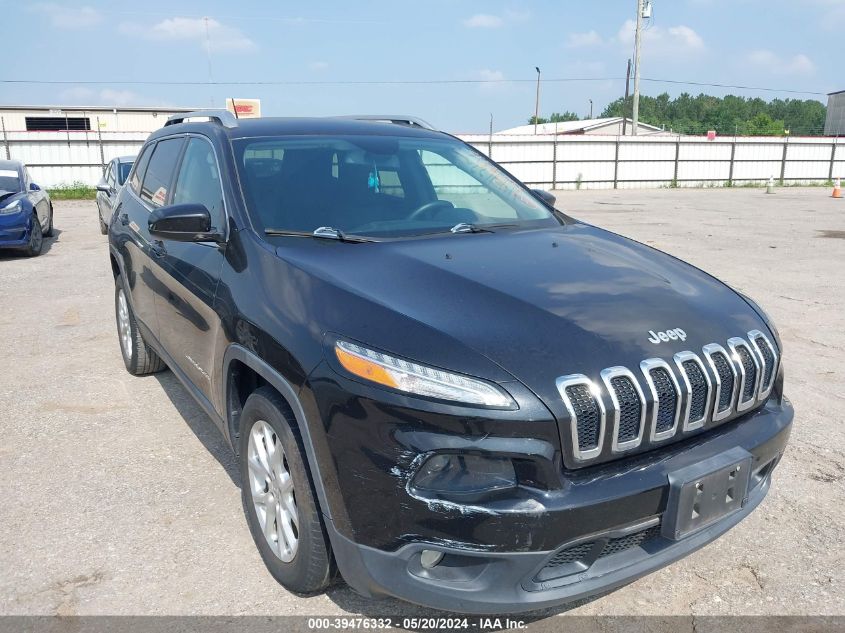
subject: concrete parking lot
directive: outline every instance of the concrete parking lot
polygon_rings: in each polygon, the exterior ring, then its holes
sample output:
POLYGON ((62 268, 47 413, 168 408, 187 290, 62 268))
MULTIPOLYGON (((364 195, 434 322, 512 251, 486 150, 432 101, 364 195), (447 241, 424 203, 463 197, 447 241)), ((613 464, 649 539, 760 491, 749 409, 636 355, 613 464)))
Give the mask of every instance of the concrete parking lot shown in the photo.
MULTIPOLYGON (((0 614, 274 614, 426 615, 432 613, 398 601, 366 601, 340 583, 319 597, 299 598, 285 591, 267 574, 253 545, 241 510, 238 473, 223 438, 170 372, 138 379, 125 373, 118 348, 113 313, 113 288, 105 238, 98 233, 94 202, 56 202, 56 235, 37 259, 0 255, 0 426, 0 614)), ((845 614, 845 332, 845 200, 833 200, 825 188, 786 188, 767 196, 761 189, 598 191, 559 192, 558 203, 573 215, 667 251, 710 272, 757 299, 776 320, 784 342, 788 392, 797 416, 790 447, 775 475, 772 492, 756 512, 725 537, 688 558, 609 595, 572 609, 538 614, 845 614)))

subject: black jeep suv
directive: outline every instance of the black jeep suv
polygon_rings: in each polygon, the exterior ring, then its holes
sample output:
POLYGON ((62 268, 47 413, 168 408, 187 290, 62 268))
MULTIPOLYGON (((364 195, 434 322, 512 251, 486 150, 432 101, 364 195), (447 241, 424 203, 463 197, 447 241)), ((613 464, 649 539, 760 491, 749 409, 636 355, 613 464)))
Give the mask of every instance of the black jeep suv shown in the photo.
POLYGON ((556 212, 550 195, 528 189, 476 150, 410 116, 236 120, 226 112, 180 114, 148 138, 116 203, 109 232, 118 332, 126 368, 135 375, 171 368, 228 439, 239 459, 247 524, 270 574, 292 591, 310 594, 326 587, 337 569, 350 586, 367 596, 390 595, 432 607, 467 613, 516 612, 557 604, 613 589, 694 551, 733 527, 762 501, 787 441, 794 412, 783 394, 781 346, 775 326, 755 303, 704 272, 663 253, 556 212))

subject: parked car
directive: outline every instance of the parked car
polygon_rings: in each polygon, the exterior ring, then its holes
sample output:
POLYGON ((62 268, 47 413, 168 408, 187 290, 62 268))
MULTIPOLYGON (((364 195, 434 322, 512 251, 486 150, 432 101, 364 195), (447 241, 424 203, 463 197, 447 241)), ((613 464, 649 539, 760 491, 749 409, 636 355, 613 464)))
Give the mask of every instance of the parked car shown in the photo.
POLYGON ((123 186, 130 172, 136 156, 120 156, 112 159, 104 168, 103 175, 97 186, 96 202, 98 209, 100 230, 103 235, 108 234, 108 226, 112 216, 113 203, 116 198, 119 188, 123 186))
POLYGON ((32 181, 29 171, 22 162, 14 160, 0 160, 0 249, 17 249, 29 256, 35 256, 41 253, 43 245, 43 238, 53 236, 53 207, 48 193, 32 181))
POLYGON ((794 410, 784 395, 781 343, 772 319, 751 299, 674 257, 555 211, 550 194, 534 193, 472 147, 411 117, 234 120, 226 111, 177 114, 147 140, 118 199, 109 237, 120 348, 126 368, 135 376, 170 368, 229 440, 239 462, 246 522, 268 571, 292 592, 311 593, 327 587, 336 568, 351 587, 367 596, 393 596, 446 611, 508 614, 545 607, 608 591, 693 552, 726 532, 756 508, 766 494, 790 433, 794 410))

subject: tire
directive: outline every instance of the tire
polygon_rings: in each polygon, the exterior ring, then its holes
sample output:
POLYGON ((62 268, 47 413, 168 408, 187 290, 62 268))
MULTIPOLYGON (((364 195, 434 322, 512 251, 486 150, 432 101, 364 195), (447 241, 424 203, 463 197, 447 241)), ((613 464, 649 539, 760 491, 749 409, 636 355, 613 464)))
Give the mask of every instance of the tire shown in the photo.
POLYGON ((53 237, 54 233, 54 222, 53 224, 54 216, 52 204, 50 204, 49 211, 49 221, 47 229, 43 233, 43 237, 53 237))
POLYGON ((32 228, 30 232, 30 239, 28 244, 24 249, 24 254, 29 257, 34 257, 41 254, 43 246, 43 237, 44 237, 40 223, 36 215, 33 215, 32 222, 32 228))
POLYGON ((331 583, 334 573, 331 551, 323 525, 314 490, 303 455, 301 438, 289 405, 270 387, 260 387, 248 397, 240 417, 239 457, 241 477, 242 502, 250 532, 268 571, 286 589, 300 595, 319 593, 331 583), (265 535, 264 527, 272 512, 272 518, 265 535), (274 452, 266 450, 271 445, 274 452))
POLYGON ((155 351, 147 344, 141 333, 125 291, 122 277, 118 276, 115 281, 115 312, 119 343, 122 357, 127 370, 131 375, 139 376, 159 372, 166 368, 165 364, 155 351))

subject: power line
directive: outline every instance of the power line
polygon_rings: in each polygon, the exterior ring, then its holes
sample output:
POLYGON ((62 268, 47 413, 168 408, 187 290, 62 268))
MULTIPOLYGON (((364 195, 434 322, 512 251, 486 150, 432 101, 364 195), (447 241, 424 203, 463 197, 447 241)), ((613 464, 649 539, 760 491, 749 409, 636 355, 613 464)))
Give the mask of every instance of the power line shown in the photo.
MULTIPOLYGON (((388 85, 449 85, 472 84, 503 84, 534 83, 536 78, 505 79, 443 79, 421 80, 269 80, 247 81, 176 81, 154 80, 44 80, 22 79, 0 79, 0 84, 43 85, 209 85, 232 86, 255 86, 270 85, 287 86, 296 85, 309 86, 388 85)), ((769 92, 826 96, 825 92, 743 85, 642 77, 641 81, 645 82, 769 92)), ((563 77, 542 79, 544 83, 602 82, 611 81, 623 81, 625 77, 563 77)))

